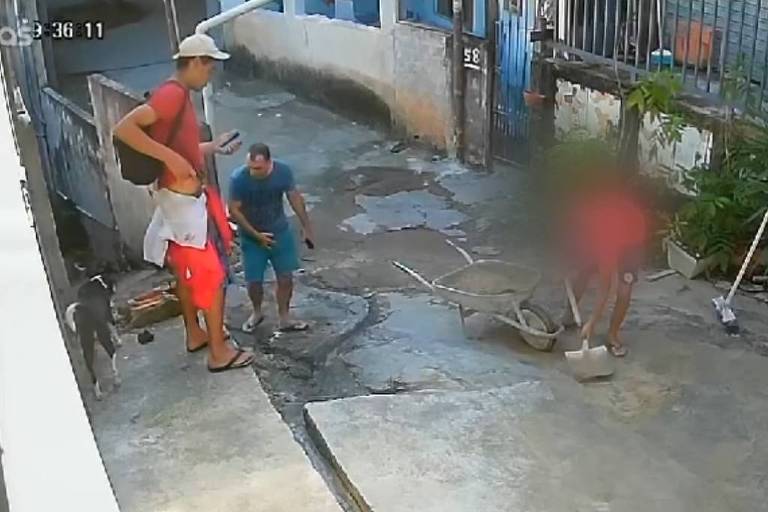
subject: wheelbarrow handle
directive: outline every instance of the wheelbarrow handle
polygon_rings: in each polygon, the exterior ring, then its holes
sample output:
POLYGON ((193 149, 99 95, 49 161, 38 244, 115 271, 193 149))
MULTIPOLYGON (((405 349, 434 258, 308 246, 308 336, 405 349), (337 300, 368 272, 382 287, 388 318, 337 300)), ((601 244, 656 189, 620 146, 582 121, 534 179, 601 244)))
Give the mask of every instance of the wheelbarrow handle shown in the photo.
POLYGON ((470 264, 474 263, 474 260, 469 253, 449 239, 446 239, 446 243, 452 247, 458 252, 459 252, 464 259, 470 264))
POLYGON ((416 271, 408 267, 397 261, 392 261, 393 266, 406 273, 426 287, 430 290, 434 290, 434 286, 416 271))

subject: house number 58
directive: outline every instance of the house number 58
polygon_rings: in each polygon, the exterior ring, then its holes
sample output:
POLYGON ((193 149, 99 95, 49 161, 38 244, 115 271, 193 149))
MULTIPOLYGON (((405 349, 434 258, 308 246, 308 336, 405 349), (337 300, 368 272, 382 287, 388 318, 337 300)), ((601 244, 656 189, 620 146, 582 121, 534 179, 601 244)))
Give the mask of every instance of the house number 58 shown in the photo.
POLYGON ((480 50, 476 48, 475 49, 465 48, 464 51, 464 63, 469 67, 479 69, 480 66, 481 56, 480 50))

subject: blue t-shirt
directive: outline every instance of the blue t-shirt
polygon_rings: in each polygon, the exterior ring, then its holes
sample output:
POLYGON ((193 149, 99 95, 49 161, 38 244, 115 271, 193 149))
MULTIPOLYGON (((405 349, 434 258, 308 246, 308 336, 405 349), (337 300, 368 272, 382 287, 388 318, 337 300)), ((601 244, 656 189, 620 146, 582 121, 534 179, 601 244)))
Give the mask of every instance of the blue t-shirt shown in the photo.
POLYGON ((272 173, 267 177, 262 179, 252 176, 247 165, 242 166, 234 171, 230 178, 230 199, 242 203, 241 211, 251 225, 258 231, 276 234, 290 228, 284 208, 284 198, 287 193, 295 189, 295 183, 293 173, 289 166, 274 160, 272 173))

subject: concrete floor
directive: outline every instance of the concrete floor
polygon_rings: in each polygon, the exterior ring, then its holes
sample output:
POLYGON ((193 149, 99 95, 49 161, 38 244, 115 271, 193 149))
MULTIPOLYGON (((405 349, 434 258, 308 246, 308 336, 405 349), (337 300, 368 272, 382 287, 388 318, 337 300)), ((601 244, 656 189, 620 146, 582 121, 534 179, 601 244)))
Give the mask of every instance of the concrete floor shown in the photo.
MULTIPOLYGON (((725 336, 713 317, 709 299, 719 292, 709 284, 670 277, 656 283, 641 282, 625 330, 630 357, 617 363, 617 374, 609 381, 578 386, 568 375, 561 352, 578 344, 571 333, 562 337, 553 354, 532 351, 508 328, 476 315, 468 322, 469 337, 461 332, 457 311, 434 300, 390 264, 395 258, 433 277, 457 268, 463 260, 443 242, 447 237, 480 255, 531 264, 548 271, 541 252, 543 230, 532 176, 522 169, 501 168, 492 173, 468 171, 425 148, 409 147, 398 153, 389 152, 394 140, 294 97, 271 84, 229 76, 230 87, 217 93, 217 121, 222 129, 239 128, 245 143, 267 141, 276 157, 293 165, 300 188, 310 196, 319 247, 305 255, 305 286, 342 293, 320 299, 308 291, 301 305, 323 303, 310 317, 319 324, 327 316, 326 331, 289 340, 271 338, 268 330, 251 338, 234 331, 239 342, 252 344, 260 354, 256 369, 265 391, 336 496, 345 501, 334 474, 315 449, 327 447, 350 493, 375 511, 446 510, 767 510, 768 410, 768 370, 765 305, 745 298, 737 303, 746 334, 736 340, 725 336), (317 432, 308 432, 301 412, 306 402, 327 402, 307 408, 317 432), (331 333, 338 322, 345 335, 331 333), (412 484, 423 475, 423 485, 412 484)), ((199 457, 180 433, 192 422, 209 430, 218 427, 189 407, 159 427, 146 421, 189 403, 164 394, 153 397, 148 371, 175 373, 174 396, 191 393, 191 374, 205 382, 204 398, 213 404, 225 388, 238 391, 220 405, 220 418, 232 414, 257 429, 258 418, 249 418, 242 407, 266 411, 267 404, 257 382, 244 374, 213 380, 202 375, 199 360, 182 355, 179 326, 163 331, 154 345, 139 350, 123 372, 131 398, 107 402, 96 425, 116 488, 123 479, 135 492, 156 477, 169 487, 132 503, 170 503, 167 492, 182 497, 189 489, 166 453, 140 440, 169 431, 172 450, 190 450, 190 464, 199 457), (158 412, 139 416, 140 425, 128 426, 144 395, 158 412), (159 470, 139 470, 157 457, 164 461, 159 470)), ((223 472, 241 471, 257 479, 264 452, 256 446, 245 460, 219 461, 223 472)), ((555 315, 562 304, 562 291, 554 283, 544 282, 535 299, 555 315)), ((244 150, 218 162, 224 190, 230 170, 244 160, 244 150)), ((241 294, 229 313, 235 328, 247 313, 241 294)), ((274 450, 296 451, 283 434, 274 450)), ((249 429, 226 424, 236 440, 249 429)))
MULTIPOLYGON (((626 333, 631 355, 617 364, 617 374, 609 381, 578 386, 569 376, 560 352, 579 344, 572 334, 565 336, 552 354, 532 352, 510 329, 477 317, 468 324, 473 340, 462 335, 456 310, 432 303, 427 296, 387 296, 394 310, 387 319, 348 344, 341 355, 360 382, 373 391, 396 396, 351 398, 309 405, 308 414, 317 427, 316 440, 327 447, 352 488, 372 510, 498 510, 695 510, 728 511, 768 510, 764 460, 768 460, 766 360, 743 342, 728 341, 708 315, 693 304, 705 304, 711 290, 702 285, 679 293, 683 281, 670 277, 667 282, 642 286, 626 333), (419 486, 411 486, 415 472, 420 472, 419 486), (541 392, 525 386, 536 382, 541 392)), ((751 308, 743 318, 759 312, 751 308)))
MULTIPOLYGON (((320 512, 341 510, 334 497, 292 436, 291 432, 275 411, 251 368, 215 375, 205 370, 205 353, 187 354, 183 345, 183 328, 179 318, 152 327, 155 341, 146 345, 139 345, 133 332, 123 335, 124 346, 119 350, 119 365, 124 383, 116 389, 111 381, 108 360, 98 351, 98 367, 107 396, 99 402, 88 392, 86 399, 98 445, 122 511, 235 511, 248 510, 269 512, 306 510, 320 512)), ((156 273, 143 273, 125 278, 118 289, 118 302, 152 286, 156 273)), ((230 296, 232 308, 241 307, 244 295, 233 287, 230 296)), ((322 311, 323 318, 340 317, 348 310, 325 307, 322 311)), ((318 304, 331 303, 333 298, 314 296, 318 304)), ((333 339, 335 331, 324 330, 327 339, 333 339)))
MULTIPOLYGON (((413 480, 411 470, 426 460, 433 468, 462 467, 476 446, 462 441, 462 422, 439 421, 441 405, 485 432, 500 424, 497 413, 527 399, 527 388, 515 388, 476 415, 473 408, 489 390, 536 381, 551 396, 530 413, 512 410, 509 421, 525 421, 526 458, 500 436, 486 439, 487 466, 493 466, 495 450, 511 474, 529 475, 499 496, 522 495, 521 510, 570 510, 571 494, 584 510, 768 510, 764 461, 768 459, 766 372, 765 304, 744 297, 738 305, 745 332, 740 339, 727 338, 713 317, 709 299, 720 292, 708 284, 670 277, 656 283, 641 282, 625 329, 630 358, 617 362, 617 373, 611 381, 576 386, 565 368, 561 352, 578 344, 571 333, 563 337, 552 355, 534 352, 506 327, 478 316, 469 320, 470 339, 461 332, 457 311, 416 290, 412 282, 391 267, 391 260, 400 259, 432 278, 460 266, 461 258, 442 242, 448 237, 481 255, 534 264, 547 271, 540 252, 541 220, 534 212, 533 179, 524 170, 505 168, 491 174, 468 171, 417 147, 395 154, 388 151, 391 141, 258 82, 241 82, 219 96, 223 116, 254 139, 272 143, 276 155, 294 165, 300 185, 312 196, 320 246, 307 264, 308 283, 371 298, 376 317, 322 361, 316 361, 313 379, 304 383, 302 397, 326 402, 331 380, 345 383, 333 390, 342 395, 391 394, 383 408, 377 398, 343 400, 308 409, 312 415, 323 413, 318 432, 344 470, 363 463, 364 471, 349 470, 354 492, 379 496, 383 485, 405 490, 413 480), (418 392, 443 392, 432 413, 419 412, 418 392), (564 485, 553 485, 547 465, 571 451, 576 455, 554 467, 564 485), (399 417, 415 432, 410 446, 398 432, 399 417), (578 460, 583 460, 587 477, 617 476, 596 482, 578 476, 578 460), (257 113, 246 111, 245 93, 258 99, 257 113), (379 424, 382 436, 371 435, 379 424)), ((403 495, 369 503, 374 510, 438 509, 455 481, 436 471, 435 486, 420 486, 410 503, 403 495)), ((492 478, 503 478, 481 464, 467 474, 478 497, 496 493, 492 478)), ((556 314, 562 304, 562 289, 545 281, 535 300, 556 314)), ((515 510, 478 499, 454 510, 515 510)))

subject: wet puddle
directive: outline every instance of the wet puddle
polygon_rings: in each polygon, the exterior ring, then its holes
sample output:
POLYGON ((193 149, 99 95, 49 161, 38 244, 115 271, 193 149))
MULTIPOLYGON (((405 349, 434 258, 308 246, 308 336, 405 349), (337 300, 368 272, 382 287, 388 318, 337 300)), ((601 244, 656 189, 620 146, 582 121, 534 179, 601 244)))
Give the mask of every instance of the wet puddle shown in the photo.
POLYGON ((396 231, 410 229, 425 228, 451 235, 461 235, 462 231, 454 229, 468 219, 462 212, 451 209, 447 200, 423 190, 400 192, 387 196, 381 197, 358 195, 355 200, 356 204, 365 211, 345 220, 340 227, 346 231, 351 230, 359 234, 367 235, 379 232, 396 231))

